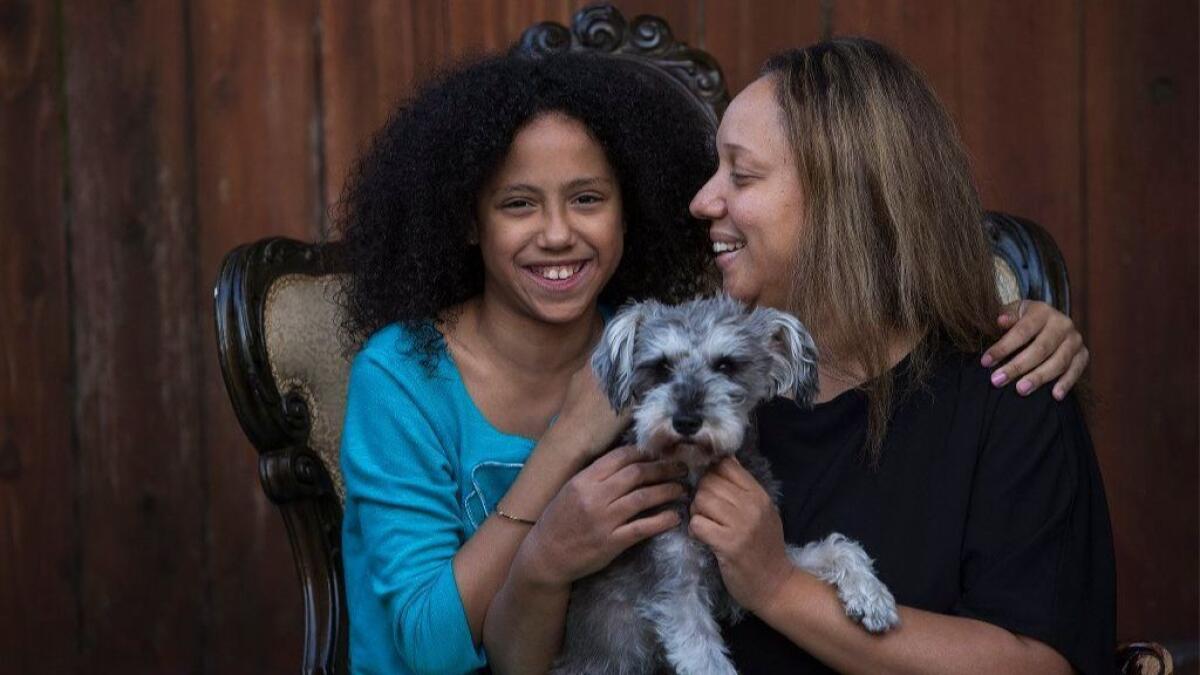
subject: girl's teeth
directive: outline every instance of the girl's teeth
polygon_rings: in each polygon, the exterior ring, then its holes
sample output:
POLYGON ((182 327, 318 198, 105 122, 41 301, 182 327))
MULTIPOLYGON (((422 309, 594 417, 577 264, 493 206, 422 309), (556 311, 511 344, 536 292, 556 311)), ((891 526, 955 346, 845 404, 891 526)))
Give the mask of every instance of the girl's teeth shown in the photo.
POLYGON ((579 271, 582 265, 576 266, 543 267, 539 270, 542 277, 551 280, 561 280, 569 278, 579 271))
POLYGON ((743 242, 713 242, 712 247, 713 252, 718 254, 730 251, 738 250, 744 247, 745 243, 743 242))

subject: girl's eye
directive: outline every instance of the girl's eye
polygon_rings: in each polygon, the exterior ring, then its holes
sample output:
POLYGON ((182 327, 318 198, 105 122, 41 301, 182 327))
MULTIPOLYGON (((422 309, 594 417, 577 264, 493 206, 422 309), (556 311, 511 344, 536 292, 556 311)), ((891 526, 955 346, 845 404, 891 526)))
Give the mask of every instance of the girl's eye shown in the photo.
POLYGON ((520 210, 532 207, 532 201, 525 199, 514 199, 503 202, 500 207, 505 210, 520 210))
POLYGON ((748 174, 733 172, 731 174, 731 179, 734 185, 739 186, 743 186, 749 183, 755 177, 748 174))
POLYGON ((577 203, 587 206, 598 204, 604 200, 601 196, 594 194, 585 194, 577 197, 576 199, 577 203))

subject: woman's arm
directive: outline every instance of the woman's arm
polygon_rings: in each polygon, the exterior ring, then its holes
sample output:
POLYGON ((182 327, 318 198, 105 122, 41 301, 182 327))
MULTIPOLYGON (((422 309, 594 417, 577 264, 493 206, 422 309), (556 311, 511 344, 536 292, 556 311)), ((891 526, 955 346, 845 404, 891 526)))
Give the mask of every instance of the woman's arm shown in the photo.
POLYGON ((1070 666, 1062 656, 1046 645, 981 621, 901 607, 899 628, 883 635, 872 635, 847 616, 834 588, 792 565, 786 553, 781 521, 772 501, 754 478, 733 459, 727 459, 701 481, 693 505, 691 533, 714 550, 728 591, 744 607, 780 633, 833 668, 843 672, 888 673, 1032 672, 1037 673, 1070 673, 1070 666))
POLYGON ((801 570, 794 568, 776 596, 764 606, 751 610, 770 626, 834 669, 846 673, 911 673, 915 674, 962 673, 1071 673, 1071 668, 1062 656, 1042 642, 1020 636, 983 621, 934 613, 906 607, 899 607, 900 627, 883 635, 872 635, 847 616, 833 587, 801 570))
POLYGON ((1061 401, 1074 386, 1088 364, 1090 356, 1081 336, 1070 317, 1043 302, 1023 300, 1007 306, 998 319, 998 325, 1008 331, 982 357, 981 364, 987 368, 1010 359, 992 373, 992 383, 998 387, 1015 382, 1017 392, 1025 397, 1046 383, 1056 380, 1052 393, 1054 398, 1061 401))

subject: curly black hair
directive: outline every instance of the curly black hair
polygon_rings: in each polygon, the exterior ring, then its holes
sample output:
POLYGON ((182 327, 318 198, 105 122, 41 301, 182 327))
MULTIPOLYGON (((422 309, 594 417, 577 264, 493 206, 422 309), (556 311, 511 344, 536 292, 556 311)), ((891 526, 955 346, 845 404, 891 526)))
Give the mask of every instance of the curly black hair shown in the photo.
POLYGON ((469 244, 480 189, 504 160, 516 132, 539 115, 555 111, 581 121, 601 145, 617 177, 623 200, 626 229, 622 261, 599 300, 614 307, 630 299, 654 298, 674 302, 710 289, 714 280, 705 226, 688 213, 688 202, 715 169, 711 125, 684 94, 643 68, 611 56, 563 54, 534 58, 515 54, 484 58, 435 77, 395 111, 353 167, 340 203, 337 219, 350 276, 341 296, 347 314, 343 326, 355 347, 386 325, 401 321, 416 333, 418 350, 431 358, 442 347, 437 325, 453 321, 447 310, 483 292, 483 264, 478 247, 469 244))

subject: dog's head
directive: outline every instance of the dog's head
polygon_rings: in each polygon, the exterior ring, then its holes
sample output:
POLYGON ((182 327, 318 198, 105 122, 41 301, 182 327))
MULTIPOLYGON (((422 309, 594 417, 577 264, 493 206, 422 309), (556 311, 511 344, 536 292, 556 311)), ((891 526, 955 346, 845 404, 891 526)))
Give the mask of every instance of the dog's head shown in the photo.
POLYGON ((810 404, 817 391, 816 350, 810 335, 794 316, 772 309, 751 309, 724 295, 670 306, 652 301, 625 305, 608 324, 591 363, 615 410, 632 405, 637 444, 648 456, 675 456, 696 470, 738 451, 743 441, 751 410, 760 402, 778 395, 790 395, 803 405, 810 404))

